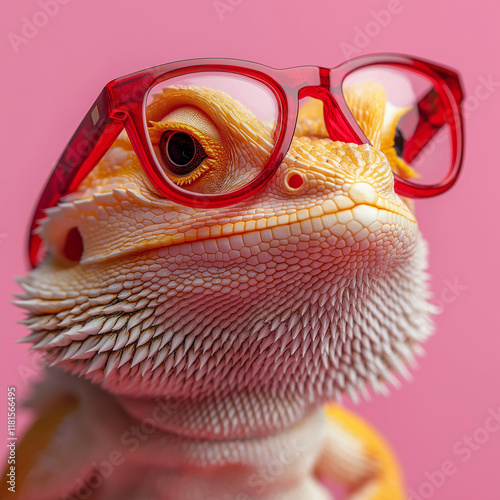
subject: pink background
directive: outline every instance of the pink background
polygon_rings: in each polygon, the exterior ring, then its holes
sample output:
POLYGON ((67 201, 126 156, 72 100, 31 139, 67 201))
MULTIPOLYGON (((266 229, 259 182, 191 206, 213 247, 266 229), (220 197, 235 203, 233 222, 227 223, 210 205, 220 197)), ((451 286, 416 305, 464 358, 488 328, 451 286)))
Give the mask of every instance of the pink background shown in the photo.
POLYGON ((498 288, 499 276, 499 200, 500 29, 500 4, 494 1, 431 1, 391 0, 344 2, 328 0, 303 1, 227 0, 169 1, 67 0, 51 18, 43 19, 40 1, 2 1, 0 48, 2 59, 1 95, 1 184, 0 261, 3 279, 1 291, 2 395, 7 385, 16 385, 21 396, 27 392, 27 382, 38 371, 24 345, 12 345, 25 331, 17 322, 23 314, 8 302, 18 289, 12 278, 26 273, 25 236, 34 203, 55 161, 83 116, 105 83, 116 77, 160 63, 192 57, 230 57, 252 60, 276 67, 310 64, 334 66, 345 59, 348 44, 352 55, 381 52, 401 52, 432 59, 460 69, 467 94, 466 157, 463 174, 457 186, 446 195, 417 203, 419 223, 431 249, 432 289, 444 308, 437 322, 437 335, 429 341, 413 382, 385 397, 358 405, 357 410, 385 434, 397 451, 405 471, 407 486, 420 493, 420 498, 500 500, 500 430, 483 430, 490 411, 500 412, 500 309, 498 288), (23 17, 44 24, 20 45, 12 44, 13 34, 22 36, 23 17), (452 473, 439 481, 436 471, 449 461, 453 462, 452 473), (377 12, 391 8, 394 13, 377 18, 377 12), (473 436, 467 446, 465 436, 473 436))

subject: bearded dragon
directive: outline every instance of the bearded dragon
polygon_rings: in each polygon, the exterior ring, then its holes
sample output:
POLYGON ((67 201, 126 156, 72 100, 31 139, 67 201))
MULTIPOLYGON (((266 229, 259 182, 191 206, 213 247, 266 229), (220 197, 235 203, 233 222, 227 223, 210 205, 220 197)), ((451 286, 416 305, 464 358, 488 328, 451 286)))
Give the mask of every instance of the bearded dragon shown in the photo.
MULTIPOLYGON (((293 143, 275 175, 258 194, 234 206, 206 209, 179 206, 161 197, 146 176, 124 132, 79 188, 48 211, 39 231, 49 251, 44 262, 19 281, 25 292, 17 304, 29 312, 25 323, 33 332, 25 339, 53 365, 29 403, 39 416, 19 446, 18 498, 44 500, 57 498, 148 499, 320 500, 331 498, 321 480, 341 481, 347 486, 350 500, 403 499, 404 495, 400 471, 387 444, 368 424, 331 401, 345 393, 387 392, 387 383, 398 385, 394 370, 404 375, 432 329, 426 281, 426 245, 420 234, 411 203, 394 193, 393 170, 406 177, 415 174, 394 152, 394 135, 401 111, 389 111, 383 89, 371 84, 347 90, 348 104, 372 144, 357 145, 330 140, 324 126, 321 101, 312 100, 301 107, 293 143)), ((239 103, 220 92, 181 87, 158 95, 152 105, 161 109, 150 130, 154 141, 155 128, 188 131, 201 143, 210 141, 259 168, 262 159, 252 151, 252 142, 269 135, 269 129, 239 103), (227 123, 230 133, 219 134, 220 124, 227 123)), ((211 183, 203 173, 191 182, 211 183)), ((210 169, 223 168, 215 161, 210 169)))

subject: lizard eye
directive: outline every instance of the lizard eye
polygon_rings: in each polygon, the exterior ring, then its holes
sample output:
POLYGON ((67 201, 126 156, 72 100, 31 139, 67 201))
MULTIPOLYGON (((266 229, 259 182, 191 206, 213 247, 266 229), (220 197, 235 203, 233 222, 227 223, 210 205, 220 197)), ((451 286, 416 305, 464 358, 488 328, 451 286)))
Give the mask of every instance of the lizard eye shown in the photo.
POLYGON ((200 166, 207 156, 201 144, 193 137, 188 133, 171 130, 167 130, 162 134, 159 145, 159 152, 164 165, 172 174, 182 176, 190 173, 200 166))

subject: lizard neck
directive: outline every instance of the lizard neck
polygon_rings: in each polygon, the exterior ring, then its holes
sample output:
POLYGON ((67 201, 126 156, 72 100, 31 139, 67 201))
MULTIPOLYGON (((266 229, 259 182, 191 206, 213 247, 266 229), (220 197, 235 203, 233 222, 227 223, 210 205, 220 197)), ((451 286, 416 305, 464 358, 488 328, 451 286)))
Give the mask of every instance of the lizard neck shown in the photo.
POLYGON ((194 402, 188 399, 158 397, 154 398, 138 398, 116 395, 116 400, 126 413, 138 420, 152 419, 161 430, 185 437, 215 440, 241 439, 263 437, 280 433, 297 424, 313 411, 312 407, 305 402, 298 394, 274 394, 242 392, 223 397, 213 396, 194 402))
POLYGON ((286 492, 286 498, 292 500, 304 499, 325 500, 330 497, 314 479, 314 466, 322 452, 327 433, 325 414, 321 408, 311 411, 281 432, 271 432, 272 425, 285 425, 290 417, 285 415, 287 409, 292 410, 287 401, 246 401, 234 397, 232 401, 216 401, 205 406, 174 403, 165 399, 143 400, 119 397, 118 401, 136 424, 129 428, 126 437, 140 442, 138 451, 130 455, 130 466, 134 472, 142 470, 149 478, 161 473, 163 489, 171 499, 220 498, 220 485, 224 484, 224 491, 228 498, 244 498, 261 499, 278 498, 275 492, 286 492), (254 426, 254 433, 250 434, 237 423, 242 415, 254 426), (260 433, 256 432, 255 423, 259 418, 264 419, 268 425, 260 428, 260 433), (209 474, 200 474, 200 467, 209 470, 209 474), (165 474, 165 470, 176 470, 175 474, 165 474), (206 427, 199 428, 200 422, 205 422, 206 427), (155 425, 161 429, 154 430, 155 425))

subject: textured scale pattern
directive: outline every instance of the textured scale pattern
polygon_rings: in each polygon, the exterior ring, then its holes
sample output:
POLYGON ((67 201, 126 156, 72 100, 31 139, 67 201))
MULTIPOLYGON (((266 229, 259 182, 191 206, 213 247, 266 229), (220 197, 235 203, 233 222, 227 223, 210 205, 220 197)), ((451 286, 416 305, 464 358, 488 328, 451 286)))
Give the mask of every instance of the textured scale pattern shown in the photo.
MULTIPOLYGON (((161 198, 144 173, 124 134, 77 190, 49 211, 39 230, 50 252, 45 262, 20 281, 25 293, 17 303, 29 312, 25 323, 32 332, 26 339, 54 366, 101 386, 127 417, 141 422, 155 407, 155 398, 162 397, 170 417, 158 424, 164 436, 165 453, 194 468, 213 467, 212 480, 199 479, 194 471, 165 477, 155 468, 165 500, 200 499, 200 490, 218 495, 233 491, 223 467, 249 462, 250 472, 268 462, 257 442, 289 441, 285 434, 292 428, 307 441, 299 472, 292 469, 261 494, 241 478, 247 499, 328 499, 314 477, 313 466, 320 454, 321 436, 334 435, 348 452, 343 459, 346 476, 362 482, 378 468, 367 463, 357 468, 346 457, 364 455, 354 436, 346 438, 344 426, 325 427, 320 405, 344 394, 369 396, 368 388, 387 393, 387 384, 399 385, 395 371, 406 377, 432 327, 426 281, 426 249, 410 205, 394 193, 391 165, 383 151, 392 147, 383 128, 384 96, 374 91, 364 101, 357 92, 350 108, 361 113, 374 146, 346 144, 324 138, 324 127, 306 110, 301 111, 295 139, 278 172, 257 196, 235 206, 208 210, 179 206, 161 198), (76 226, 85 246, 80 263, 69 262, 63 255, 66 234, 76 226), (304 182, 296 188, 287 183, 291 175, 300 175, 304 182)), ((268 153, 261 132, 268 129, 246 110, 230 114, 238 104, 193 88, 165 92, 186 110, 169 115, 179 120, 203 120, 204 115, 191 110, 196 105, 211 121, 206 131, 227 121, 230 126, 221 136, 230 149, 234 163, 237 151, 253 151, 244 161, 251 169, 263 164, 268 153), (217 100, 217 115, 210 115, 210 105, 217 100)), ((133 491, 144 492, 152 485, 141 480, 122 489, 124 479, 109 482, 101 498, 133 498, 133 491)), ((160 95, 154 102, 151 116, 158 120, 169 113, 160 95)), ((376 484, 356 499, 400 498, 396 496, 375 496, 376 484)), ((203 172, 192 184, 194 190, 205 181, 203 172)), ((89 385, 82 394, 101 390, 89 385)))

